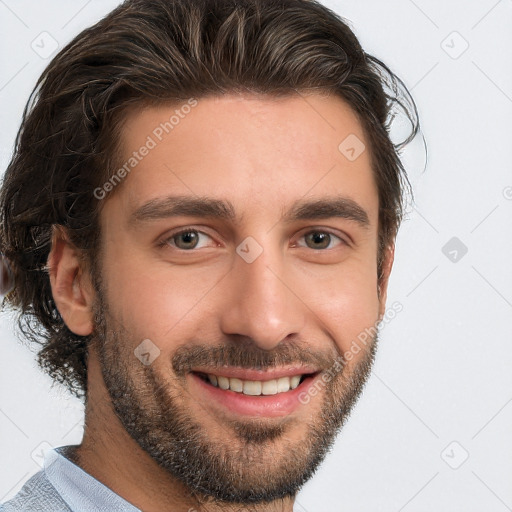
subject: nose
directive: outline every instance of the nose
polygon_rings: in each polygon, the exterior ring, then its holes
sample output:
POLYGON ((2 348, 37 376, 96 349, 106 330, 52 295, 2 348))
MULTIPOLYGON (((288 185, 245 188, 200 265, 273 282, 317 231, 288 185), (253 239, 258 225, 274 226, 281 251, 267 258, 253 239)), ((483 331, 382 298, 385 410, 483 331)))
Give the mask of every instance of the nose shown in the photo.
POLYGON ((290 335, 299 334, 303 327, 307 308, 297 295, 298 282, 293 282, 291 270, 286 271, 282 254, 278 251, 272 252, 265 250, 252 264, 237 256, 234 265, 225 282, 221 292, 226 299, 222 301, 221 328, 226 335, 241 335, 249 338, 262 349, 271 350, 290 335))

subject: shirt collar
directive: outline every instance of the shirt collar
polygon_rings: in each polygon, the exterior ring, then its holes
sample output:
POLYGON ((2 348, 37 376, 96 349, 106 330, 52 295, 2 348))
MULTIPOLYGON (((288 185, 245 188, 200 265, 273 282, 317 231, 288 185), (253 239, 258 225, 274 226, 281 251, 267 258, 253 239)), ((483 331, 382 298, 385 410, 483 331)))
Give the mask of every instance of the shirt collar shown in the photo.
POLYGON ((122 498, 83 470, 64 456, 66 447, 59 447, 46 452, 44 460, 44 470, 48 479, 73 512, 86 511, 102 511, 106 510, 113 512, 142 512, 122 498))

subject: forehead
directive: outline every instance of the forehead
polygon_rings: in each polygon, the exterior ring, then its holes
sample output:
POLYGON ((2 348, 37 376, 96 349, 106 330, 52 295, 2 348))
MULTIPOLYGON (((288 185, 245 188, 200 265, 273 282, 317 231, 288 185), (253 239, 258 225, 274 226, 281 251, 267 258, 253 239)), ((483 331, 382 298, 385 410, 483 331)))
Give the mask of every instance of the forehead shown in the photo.
POLYGON ((287 97, 273 97, 251 94, 207 97, 140 109, 127 116, 121 131, 121 166, 128 170, 119 191, 111 197, 127 212, 133 211, 145 202, 169 195, 188 195, 226 199, 233 203, 241 218, 249 207, 258 208, 260 218, 275 216, 281 207, 302 198, 318 199, 328 196, 343 196, 360 204, 368 213, 372 223, 376 222, 378 198, 367 142, 360 122, 350 107, 338 97, 296 93, 287 97))

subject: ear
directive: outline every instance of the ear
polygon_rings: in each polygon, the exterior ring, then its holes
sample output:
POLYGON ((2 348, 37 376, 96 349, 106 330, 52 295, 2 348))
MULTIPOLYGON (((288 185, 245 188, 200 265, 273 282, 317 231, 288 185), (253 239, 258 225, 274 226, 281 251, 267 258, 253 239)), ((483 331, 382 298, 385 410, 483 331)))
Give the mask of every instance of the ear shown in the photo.
POLYGON ((382 257, 382 263, 381 270, 378 282, 378 295, 380 304, 379 307, 379 318, 382 318, 385 312, 385 309, 387 297, 387 293, 389 278, 392 268, 394 260, 394 256, 395 246, 394 241, 385 247, 382 257))
POLYGON ((53 297, 58 310, 68 328, 77 335, 86 336, 92 333, 93 327, 93 307, 94 294, 89 275, 84 269, 79 257, 79 252, 70 242, 62 226, 53 225, 52 246, 47 262, 53 297))

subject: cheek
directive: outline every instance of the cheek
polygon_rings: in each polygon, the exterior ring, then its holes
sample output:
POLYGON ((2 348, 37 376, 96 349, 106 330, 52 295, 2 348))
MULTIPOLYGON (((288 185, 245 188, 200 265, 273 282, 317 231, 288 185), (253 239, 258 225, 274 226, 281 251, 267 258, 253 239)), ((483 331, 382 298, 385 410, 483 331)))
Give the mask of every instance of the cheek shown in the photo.
POLYGON ((379 316, 379 301, 377 293, 377 282, 376 277, 371 271, 355 270, 342 272, 326 281, 311 298, 316 319, 332 338, 342 354, 347 353, 356 342, 370 330, 374 332, 379 316))
POLYGON ((222 272, 202 271, 192 267, 183 267, 177 268, 163 262, 153 264, 134 257, 117 258, 113 250, 108 261, 113 262, 105 266, 105 284, 108 288, 106 297, 111 313, 115 315, 115 322, 122 325, 137 345, 137 340, 150 339, 164 352, 170 350, 169 339, 186 339, 198 326, 205 298, 209 292, 222 277, 222 272))

